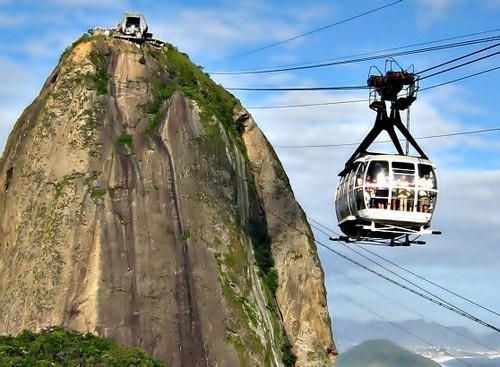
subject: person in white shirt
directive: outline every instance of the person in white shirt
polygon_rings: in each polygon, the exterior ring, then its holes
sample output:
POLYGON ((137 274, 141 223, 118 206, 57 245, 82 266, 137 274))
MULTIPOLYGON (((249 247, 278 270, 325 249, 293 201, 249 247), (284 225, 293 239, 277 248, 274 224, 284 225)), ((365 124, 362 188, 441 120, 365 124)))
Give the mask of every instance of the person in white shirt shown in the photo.
POLYGON ((430 203, 430 196, 431 192, 429 190, 433 188, 433 183, 430 177, 430 173, 426 172, 418 181, 419 190, 418 194, 419 198, 419 211, 427 213, 429 211, 430 203))

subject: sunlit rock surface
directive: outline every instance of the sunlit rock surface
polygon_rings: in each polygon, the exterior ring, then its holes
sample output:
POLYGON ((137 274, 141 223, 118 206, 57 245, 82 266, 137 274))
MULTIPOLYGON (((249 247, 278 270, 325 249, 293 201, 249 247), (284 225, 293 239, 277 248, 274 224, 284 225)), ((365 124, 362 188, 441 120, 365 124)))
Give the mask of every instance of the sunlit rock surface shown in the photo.
POLYGON ((270 144, 238 101, 218 86, 170 44, 161 49, 98 36, 81 39, 65 52, 39 95, 18 119, 0 162, 0 334, 15 334, 25 328, 36 330, 51 325, 60 325, 114 339, 129 346, 137 346, 171 366, 290 366, 296 357, 296 366, 332 366, 336 352, 332 337, 322 272, 308 223, 292 192, 286 175, 270 144))

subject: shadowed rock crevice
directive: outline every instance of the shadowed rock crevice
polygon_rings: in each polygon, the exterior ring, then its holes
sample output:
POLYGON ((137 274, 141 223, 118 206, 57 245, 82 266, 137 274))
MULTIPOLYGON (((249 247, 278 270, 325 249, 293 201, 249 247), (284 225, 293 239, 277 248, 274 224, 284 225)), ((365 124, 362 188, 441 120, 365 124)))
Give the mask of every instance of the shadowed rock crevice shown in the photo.
POLYGON ((98 37, 79 40, 63 57, 34 102, 23 112, 10 136, 0 163, 0 219, 0 333, 17 333, 24 328, 37 329, 50 325, 62 325, 108 337, 127 345, 139 346, 171 367, 212 366, 285 366, 296 356, 296 366, 332 366, 334 351, 322 272, 306 218, 295 200, 287 178, 275 154, 253 120, 234 97, 215 84, 183 54, 168 44, 162 49, 98 37))

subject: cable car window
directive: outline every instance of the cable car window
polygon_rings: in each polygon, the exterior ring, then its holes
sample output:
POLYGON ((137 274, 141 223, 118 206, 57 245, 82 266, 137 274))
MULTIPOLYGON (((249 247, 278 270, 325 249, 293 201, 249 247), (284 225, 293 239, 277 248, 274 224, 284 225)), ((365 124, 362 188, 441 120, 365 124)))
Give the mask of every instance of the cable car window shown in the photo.
POLYGON ((370 208, 382 209, 386 209, 388 207, 389 191, 389 166, 387 161, 373 160, 375 161, 370 162, 367 172, 366 181, 371 182, 370 186, 372 186, 374 191, 373 196, 370 203, 370 208))
POLYGON ((393 181, 398 182, 402 180, 406 181, 404 184, 408 186, 413 186, 415 182, 415 166, 413 163, 403 162, 396 162, 392 162, 393 181))
POLYGON ((349 187, 348 190, 351 191, 352 191, 356 183, 356 174, 359 164, 358 162, 351 170, 349 173, 348 183, 349 187))
POLYGON ((337 199, 336 204, 337 215, 339 219, 344 218, 350 215, 348 204, 348 183, 350 175, 349 172, 346 176, 342 176, 341 179, 338 190, 337 191, 338 195, 337 199))
POLYGON ((346 183, 346 178, 347 177, 343 176, 340 181, 339 186, 337 190, 337 197, 340 198, 343 194, 344 196, 345 190, 345 186, 346 188, 345 181, 346 183))
POLYGON ((366 208, 364 196, 363 191, 363 186, 365 178, 364 175, 365 177, 366 164, 362 162, 359 165, 356 173, 354 199, 356 210, 361 210, 366 208))
POLYGON ((430 213, 432 212, 435 205, 436 200, 437 196, 437 190, 436 177, 433 170, 432 166, 424 164, 418 164, 418 170, 419 178, 417 183, 418 187, 418 207, 417 209, 419 212, 430 213))
POLYGON ((356 180, 355 186, 358 187, 363 186, 365 177, 364 178, 365 174, 366 164, 364 163, 360 163, 360 164, 357 171, 356 180))

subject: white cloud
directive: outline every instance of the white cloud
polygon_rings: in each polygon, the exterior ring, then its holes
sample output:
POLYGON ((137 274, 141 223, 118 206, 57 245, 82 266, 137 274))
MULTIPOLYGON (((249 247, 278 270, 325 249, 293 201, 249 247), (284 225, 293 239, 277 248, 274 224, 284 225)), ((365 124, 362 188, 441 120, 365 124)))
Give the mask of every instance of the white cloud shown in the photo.
POLYGON ((270 23, 265 23, 250 19, 242 21, 240 19, 246 17, 242 14, 229 14, 222 17, 215 15, 219 12, 211 11, 200 12, 196 11, 187 11, 180 15, 179 21, 186 24, 197 24, 197 28, 181 27, 177 24, 160 25, 154 28, 159 36, 164 39, 172 40, 173 43, 195 55, 202 53, 211 58, 218 57, 227 53, 228 49, 239 44, 256 44, 256 42, 272 39, 280 39, 293 34, 293 27, 286 25, 277 25, 270 23))
POLYGON ((273 16, 269 7, 262 8, 257 11, 249 9, 235 2, 229 9, 218 9, 214 8, 206 9, 173 9, 171 13, 176 15, 167 21, 154 15, 148 17, 149 24, 156 37, 170 41, 184 51, 195 57, 202 55, 204 59, 220 59, 239 46, 246 46, 245 52, 253 46, 259 47, 263 43, 267 44, 274 41, 278 41, 298 34, 305 21, 284 21, 273 16), (196 27, 186 27, 185 24, 196 24, 196 27))
POLYGON ((10 99, 16 99, 25 95, 26 84, 33 81, 33 75, 31 75, 30 71, 21 65, 9 60, 0 58, 0 70, 3 70, 0 74, 0 100, 3 102, 10 99))
POLYGON ((446 15, 447 11, 452 7, 463 2, 463 0, 418 0, 420 8, 417 12, 417 25, 421 28, 425 28, 437 21, 446 15))
POLYGON ((3 28, 9 28, 21 26, 28 24, 30 22, 31 18, 29 15, 25 14, 10 14, 0 13, 0 27, 3 28))
POLYGON ((121 0, 49 0, 48 2, 58 6, 70 7, 93 8, 108 8, 112 7, 121 8, 127 6, 128 2, 121 0))
POLYGON ((500 0, 487 0, 483 3, 488 7, 493 8, 500 7, 500 0))
POLYGON ((16 45, 15 48, 27 56, 34 58, 51 58, 56 59, 61 55, 65 48, 71 45, 83 32, 79 33, 68 31, 63 33, 54 31, 55 32, 49 32, 42 35, 36 39, 29 39, 16 45))
POLYGON ((2 152, 7 137, 10 131, 21 111, 30 101, 36 93, 36 80, 30 69, 26 68, 7 59, 0 59, 0 70, 3 70, 0 74, 0 108, 2 112, 0 116, 0 152, 2 152))

